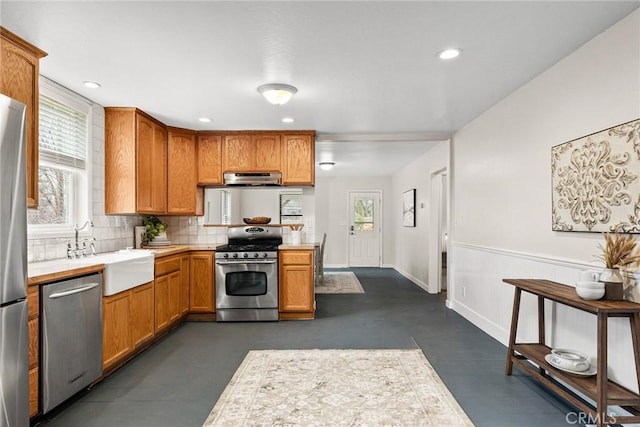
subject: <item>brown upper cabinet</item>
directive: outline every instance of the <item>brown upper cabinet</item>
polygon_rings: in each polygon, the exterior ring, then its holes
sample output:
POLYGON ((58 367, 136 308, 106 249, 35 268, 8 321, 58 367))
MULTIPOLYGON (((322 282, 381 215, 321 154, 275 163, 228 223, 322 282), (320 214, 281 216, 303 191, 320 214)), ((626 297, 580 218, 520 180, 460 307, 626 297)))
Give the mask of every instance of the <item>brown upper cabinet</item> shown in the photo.
POLYGON ((39 152, 38 148, 39 84, 39 60, 48 54, 32 45, 4 28, 0 26, 0 92, 26 105, 26 141, 27 175, 26 179, 27 199, 28 208, 36 208, 38 204, 38 170, 39 152))
POLYGON ((314 154, 315 131, 297 131, 293 132, 273 131, 205 131, 198 133, 198 184, 204 186, 218 186, 223 184, 223 172, 281 172, 283 176, 283 185, 296 185, 313 186, 315 175, 314 154))
POLYGON ((222 174, 222 140, 223 136, 219 134, 203 132, 198 132, 197 138, 198 180, 198 185, 208 186, 222 185, 223 181, 222 174))
POLYGON ((203 215, 203 203, 204 197, 202 188, 197 186, 198 176, 197 144, 195 131, 168 127, 168 140, 167 155, 168 167, 167 190, 167 214, 176 215, 203 215))
POLYGON ((105 111, 105 214, 165 214, 167 210, 167 144, 166 129, 164 125, 145 113, 135 108, 107 107, 105 111))
POLYGON ((280 134, 268 133, 235 133, 225 135, 223 142, 223 154, 222 158, 223 164, 222 168, 224 172, 272 172, 281 170, 281 161, 282 155, 280 134))
POLYGON ((315 150, 314 145, 315 137, 315 133, 309 132, 291 134, 283 134, 283 167, 282 171, 283 177, 283 185, 314 185, 315 171, 315 150))

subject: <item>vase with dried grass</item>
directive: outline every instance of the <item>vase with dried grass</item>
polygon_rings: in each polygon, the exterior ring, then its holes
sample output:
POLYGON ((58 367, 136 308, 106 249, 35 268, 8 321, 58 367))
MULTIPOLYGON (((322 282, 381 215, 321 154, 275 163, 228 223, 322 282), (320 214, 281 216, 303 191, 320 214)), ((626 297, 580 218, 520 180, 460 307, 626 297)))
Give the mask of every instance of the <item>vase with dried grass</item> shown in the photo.
POLYGON ((601 251, 600 259, 604 262, 605 266, 599 280, 605 283, 605 292, 604 299, 613 300, 623 300, 623 278, 620 270, 629 268, 640 261, 640 254, 636 254, 637 245, 636 238, 631 235, 621 235, 617 232, 613 234, 608 233, 604 233, 605 241, 605 245, 599 244, 601 251))

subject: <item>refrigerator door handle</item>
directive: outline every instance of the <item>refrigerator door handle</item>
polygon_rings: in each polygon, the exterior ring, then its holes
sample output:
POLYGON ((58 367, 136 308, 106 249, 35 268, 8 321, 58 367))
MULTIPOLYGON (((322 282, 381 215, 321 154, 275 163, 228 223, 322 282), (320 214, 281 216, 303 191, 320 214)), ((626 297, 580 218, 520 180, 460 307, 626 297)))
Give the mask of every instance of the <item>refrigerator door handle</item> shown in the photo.
POLYGON ((91 284, 84 286, 52 294, 48 297, 51 299, 54 299, 63 297, 83 292, 87 291, 94 288, 101 285, 99 284, 101 283, 91 283, 91 284))

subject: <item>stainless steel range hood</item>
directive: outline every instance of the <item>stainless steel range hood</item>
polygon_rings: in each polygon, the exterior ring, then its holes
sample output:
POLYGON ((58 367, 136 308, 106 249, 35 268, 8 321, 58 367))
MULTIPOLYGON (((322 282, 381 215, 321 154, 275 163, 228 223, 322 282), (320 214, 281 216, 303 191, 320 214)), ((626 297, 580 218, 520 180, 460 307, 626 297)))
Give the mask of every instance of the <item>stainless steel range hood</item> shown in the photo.
POLYGON ((243 172, 241 173, 224 173, 224 186, 282 186, 282 177, 280 172, 243 172))

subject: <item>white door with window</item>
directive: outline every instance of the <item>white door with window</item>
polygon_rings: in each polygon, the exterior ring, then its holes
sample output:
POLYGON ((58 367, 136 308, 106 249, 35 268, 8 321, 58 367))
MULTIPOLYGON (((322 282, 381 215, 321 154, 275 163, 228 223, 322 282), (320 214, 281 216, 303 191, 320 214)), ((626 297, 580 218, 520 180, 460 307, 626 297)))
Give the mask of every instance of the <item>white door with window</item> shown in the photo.
POLYGON ((348 264, 352 267, 380 267, 381 259, 381 191, 372 191, 370 192, 349 192, 349 260, 348 264))

